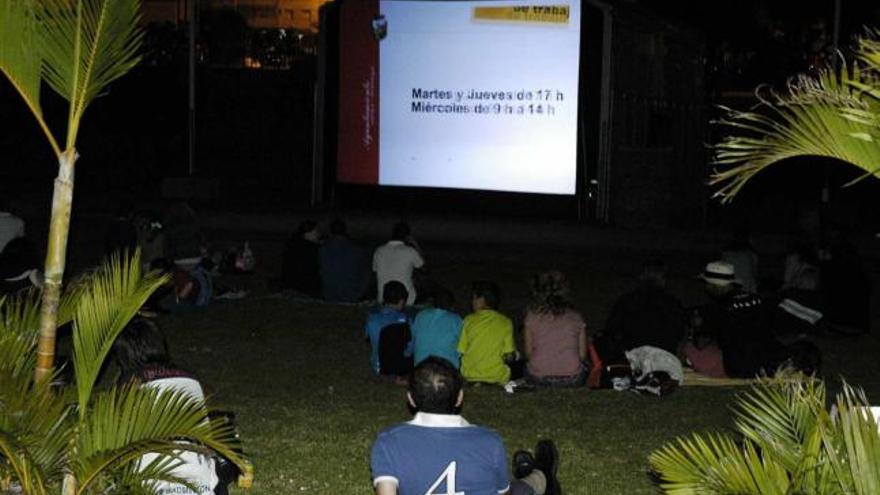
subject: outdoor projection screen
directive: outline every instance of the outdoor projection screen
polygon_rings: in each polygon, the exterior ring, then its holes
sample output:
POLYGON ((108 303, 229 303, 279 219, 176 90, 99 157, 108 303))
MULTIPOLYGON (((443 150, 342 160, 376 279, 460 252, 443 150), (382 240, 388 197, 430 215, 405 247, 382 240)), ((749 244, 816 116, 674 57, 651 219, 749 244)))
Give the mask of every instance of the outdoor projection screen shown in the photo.
POLYGON ((430 1, 418 0, 350 0, 343 3, 340 12, 340 84, 337 180, 348 183, 486 190, 554 194, 575 194, 576 179, 578 88, 581 13, 579 0, 430 1))

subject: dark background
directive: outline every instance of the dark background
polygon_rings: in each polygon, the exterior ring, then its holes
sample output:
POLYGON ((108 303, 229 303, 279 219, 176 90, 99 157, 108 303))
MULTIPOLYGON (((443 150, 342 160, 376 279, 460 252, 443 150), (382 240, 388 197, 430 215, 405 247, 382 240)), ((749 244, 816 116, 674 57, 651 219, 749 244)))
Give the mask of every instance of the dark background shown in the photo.
MULTIPOLYGON (((611 1, 614 14, 614 113, 609 223, 623 227, 727 228, 746 223, 756 230, 788 230, 807 213, 818 211, 821 186, 828 179, 832 185, 832 203, 823 214, 856 230, 880 229, 875 211, 876 178, 845 190, 838 187, 857 173, 853 168, 815 159, 800 159, 772 168, 751 183, 731 206, 719 206, 704 183, 711 168, 705 145, 719 139, 719 130, 708 125, 718 103, 746 109, 756 102, 750 95, 757 84, 783 85, 792 74, 813 72, 831 58, 834 1, 778 1, 706 2, 680 0, 663 2, 611 1)), ((336 111, 331 98, 339 68, 332 64, 337 49, 329 26, 321 48, 318 33, 304 33, 295 45, 266 30, 252 30, 236 12, 205 13, 201 18, 197 72, 197 148, 195 176, 210 179, 209 193, 191 201, 196 207, 246 212, 368 211, 451 216, 521 217, 591 221, 596 215, 583 179, 578 197, 567 197, 427 189, 356 187, 332 183, 336 111), (312 206, 313 141, 316 131, 325 137, 323 202, 312 206), (315 94, 320 53, 328 58, 323 129, 314 129, 315 94), (242 68, 242 57, 263 61, 261 70, 242 68)), ((165 179, 188 176, 186 26, 148 25, 143 63, 92 104, 85 116, 78 146, 77 199, 106 210, 123 198, 162 204, 165 179)), ((0 192, 14 200, 48 195, 57 166, 44 137, 7 81, 0 82, 0 192)), ((598 62, 601 56, 602 26, 600 9, 584 4, 581 96, 583 136, 581 179, 595 177, 598 94, 598 62)), ((865 26, 878 26, 878 7, 871 2, 842 1, 840 48, 846 55, 865 26)), ((67 107, 47 89, 42 104, 57 135, 61 135, 67 107)))

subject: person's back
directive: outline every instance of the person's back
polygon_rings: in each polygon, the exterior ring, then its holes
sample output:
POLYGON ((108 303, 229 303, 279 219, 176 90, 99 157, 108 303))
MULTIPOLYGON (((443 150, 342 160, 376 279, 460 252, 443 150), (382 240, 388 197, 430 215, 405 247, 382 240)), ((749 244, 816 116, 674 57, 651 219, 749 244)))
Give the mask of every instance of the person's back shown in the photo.
POLYGON ((528 312, 524 323, 529 336, 526 350, 529 360, 527 366, 528 374, 534 378, 557 377, 571 377, 577 375, 583 371, 581 363, 586 351, 585 323, 580 313, 571 309, 567 309, 560 314, 528 312))
MULTIPOLYGON (((195 491, 189 489, 182 485, 168 482, 158 482, 159 493, 172 493, 186 495, 214 495, 214 488, 218 483, 219 479, 216 473, 215 462, 211 457, 189 451, 177 452, 177 456, 181 464, 174 471, 174 475, 188 480, 196 487, 195 491)), ((199 382, 192 376, 182 371, 171 368, 161 369, 143 370, 153 375, 152 379, 143 379, 143 386, 157 390, 161 393, 172 392, 183 393, 200 402, 204 403, 205 395, 199 382)), ((149 453, 142 456, 141 465, 147 465, 163 455, 154 453, 149 453)))
POLYGON ((404 284, 409 294, 407 305, 412 305, 416 299, 416 291, 413 279, 413 271, 424 266, 424 261, 418 249, 412 246, 414 242, 409 232, 409 227, 403 223, 398 223, 394 228, 391 240, 374 251, 372 266, 376 273, 378 293, 381 301, 382 289, 386 283, 396 280, 404 284))
POLYGON ((614 303, 604 330, 604 335, 616 351, 623 351, 646 345, 657 347, 675 353, 678 345, 684 337, 685 313, 679 301, 665 290, 666 276, 666 265, 656 260, 645 263, 640 278, 640 286, 633 291, 623 295, 614 303))
POLYGON ((702 277, 706 283, 706 291, 713 301, 697 309, 698 319, 702 321, 697 332, 715 338, 723 354, 725 372, 732 377, 750 378, 762 371, 772 373, 787 356, 784 346, 775 339, 769 326, 770 308, 760 296, 739 289, 733 264, 717 261, 709 263, 702 277))
POLYGON ((513 325, 510 319, 494 309, 498 302, 498 290, 494 283, 480 282, 474 284, 472 303, 474 311, 464 319, 458 350, 461 355, 461 373, 467 381, 503 384, 510 380, 511 370, 505 363, 505 357, 516 353, 513 337, 513 325))
POLYGON ((460 358, 457 348, 462 329, 463 321, 459 315, 451 311, 452 301, 452 296, 450 292, 444 289, 435 294, 435 307, 426 309, 418 313, 412 326, 414 361, 416 365, 430 356, 440 357, 452 363, 456 368, 460 367, 460 358))
POLYGON ((281 280, 282 288, 291 288, 310 296, 315 297, 320 296, 321 286, 319 256, 319 248, 320 234, 316 222, 309 220, 302 222, 286 244, 282 255, 281 280))
MULTIPOLYGON (((157 390, 161 394, 175 392, 187 395, 199 403, 204 405, 205 397, 201 385, 194 376, 172 365, 168 356, 166 344, 159 328, 151 321, 141 318, 137 318, 131 321, 114 344, 114 350, 122 375, 119 382, 126 383, 133 381, 141 386, 157 390)), ((215 493, 227 493, 226 486, 232 479, 220 480, 216 471, 216 463, 211 456, 189 451, 178 451, 173 454, 180 464, 170 472, 174 476, 185 479, 192 484, 195 490, 178 483, 155 480, 157 493, 171 493, 185 495, 215 495, 215 493)), ((168 454, 148 453, 141 457, 140 466, 146 466, 160 458, 168 458, 168 454)))
POLYGON ((365 293, 366 285, 366 264, 362 250, 357 246, 346 236, 344 223, 334 222, 330 227, 332 236, 322 244, 319 250, 320 270, 322 293, 325 300, 336 302, 358 302, 365 293))
POLYGON ((464 398, 462 375, 448 362, 431 356, 414 369, 407 384, 407 403, 415 414, 412 421, 386 429, 379 434, 371 449, 370 463, 374 489, 377 495, 440 494, 495 495, 499 494, 522 495, 561 495, 562 491, 557 476, 559 461, 557 448, 551 440, 541 440, 536 444, 534 457, 530 452, 519 450, 513 456, 515 480, 508 475, 506 455, 503 441, 497 433, 490 429, 469 424, 460 414, 464 398))
MULTIPOLYGON (((371 310, 368 315, 365 327, 365 334, 371 346, 371 352, 370 365, 376 375, 385 374, 382 369, 380 355, 380 346, 382 342, 382 333, 387 328, 395 326, 398 330, 402 329, 401 325, 409 326, 409 318, 403 310, 407 296, 406 290, 401 283, 393 281, 386 284, 383 288, 383 294, 386 300, 384 304, 371 310)), ((408 343, 401 351, 401 359, 404 355, 411 356, 411 350, 408 343)))
POLYGON ((410 422, 394 426, 381 432, 375 441, 371 463, 374 475, 374 483, 393 479, 398 482, 398 494, 465 493, 469 495, 495 495, 505 492, 508 486, 507 461, 501 437, 494 431, 483 427, 471 425, 459 416, 420 413, 410 422), (445 493, 438 487, 447 487, 445 493), (454 483, 454 490, 450 491, 453 487, 446 483, 454 483))

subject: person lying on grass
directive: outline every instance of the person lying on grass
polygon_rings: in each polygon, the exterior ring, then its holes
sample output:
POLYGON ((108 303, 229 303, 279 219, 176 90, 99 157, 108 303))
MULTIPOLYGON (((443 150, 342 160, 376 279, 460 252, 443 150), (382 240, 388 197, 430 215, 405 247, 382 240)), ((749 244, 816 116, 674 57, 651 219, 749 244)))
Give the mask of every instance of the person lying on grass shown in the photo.
POLYGON ((500 291, 496 283, 489 281, 476 281, 472 287, 472 304, 473 312, 464 319, 462 331, 458 346, 458 350, 461 355, 461 372, 465 379, 470 382, 498 384, 502 385, 513 379, 522 378, 522 363, 516 361, 517 352, 514 344, 513 333, 513 324, 509 318, 497 311, 500 300, 500 291))
POLYGON ((412 421, 390 427, 379 434, 372 447, 370 460, 373 483, 377 495, 440 494, 494 495, 498 494, 521 495, 562 495, 557 476, 559 460, 555 444, 549 440, 540 440, 536 446, 534 455, 527 451, 517 451, 513 458, 514 480, 510 480, 503 441, 497 432, 487 428, 469 424, 459 413, 464 398, 462 376, 448 361, 430 356, 416 367, 409 379, 407 398, 408 406, 416 412, 412 421))

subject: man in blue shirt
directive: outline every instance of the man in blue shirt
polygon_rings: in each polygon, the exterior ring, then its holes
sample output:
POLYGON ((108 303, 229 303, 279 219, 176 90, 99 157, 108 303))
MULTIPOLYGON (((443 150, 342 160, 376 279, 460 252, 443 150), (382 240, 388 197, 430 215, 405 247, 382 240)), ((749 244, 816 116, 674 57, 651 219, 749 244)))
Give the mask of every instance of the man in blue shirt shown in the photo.
POLYGON ((434 295, 434 308, 425 309, 418 313, 412 327, 414 361, 416 365, 431 355, 448 360, 455 368, 460 368, 460 357, 457 348, 462 329, 462 318, 451 310, 454 303, 454 296, 448 289, 440 288, 434 295))
POLYGON ((407 375, 412 368, 411 360, 412 352, 412 347, 408 316, 403 312, 409 293, 400 281, 390 281, 383 286, 383 304, 371 310, 368 315, 365 327, 365 332, 372 349, 370 363, 373 370, 377 375, 407 375))
POLYGON ((391 427, 380 433, 373 445, 371 453, 371 469, 376 495, 562 495, 556 476, 558 456, 552 441, 543 440, 538 444, 534 458, 528 452, 520 451, 513 455, 517 479, 510 481, 505 450, 500 436, 494 430, 470 424, 457 413, 463 402, 462 376, 447 360, 429 356, 411 374, 407 396, 409 405, 417 410, 412 421, 391 427))

